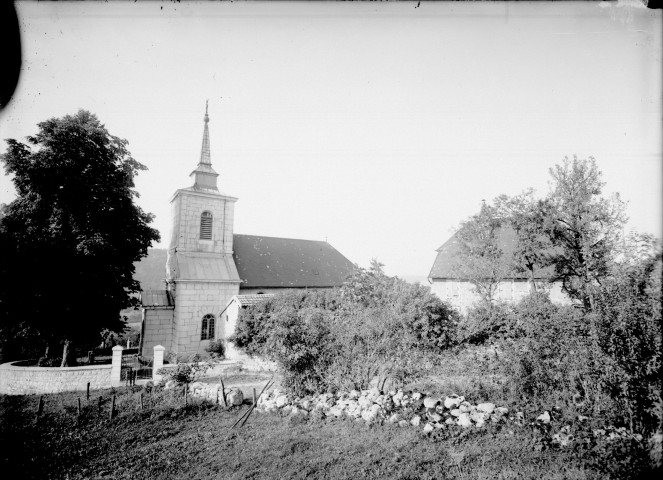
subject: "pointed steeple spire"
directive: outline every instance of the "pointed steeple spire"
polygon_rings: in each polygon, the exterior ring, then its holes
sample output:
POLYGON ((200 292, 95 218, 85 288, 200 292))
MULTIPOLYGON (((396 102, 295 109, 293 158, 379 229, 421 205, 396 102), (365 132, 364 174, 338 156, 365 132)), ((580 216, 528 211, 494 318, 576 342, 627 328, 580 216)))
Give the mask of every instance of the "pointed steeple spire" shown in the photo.
POLYGON ((202 145, 200 159, 196 169, 190 174, 194 179, 194 189, 218 191, 217 182, 218 173, 215 172, 211 165, 211 159, 209 135, 209 130, 208 125, 209 121, 208 108, 208 102, 206 102, 206 109, 204 119, 204 127, 202 145))
POLYGON ((208 108, 208 101, 206 101, 206 109, 204 119, 204 128, 202 145, 200 161, 199 163, 204 164, 211 165, 210 143, 209 140, 209 130, 208 125, 209 121, 208 108))

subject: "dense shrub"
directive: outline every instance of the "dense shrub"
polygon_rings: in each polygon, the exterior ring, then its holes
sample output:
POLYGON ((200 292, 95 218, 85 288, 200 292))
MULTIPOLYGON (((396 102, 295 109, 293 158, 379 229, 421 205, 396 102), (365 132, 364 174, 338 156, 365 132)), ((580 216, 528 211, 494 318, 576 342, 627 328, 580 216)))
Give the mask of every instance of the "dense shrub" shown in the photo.
POLYGON ((355 310, 363 308, 374 309, 399 316, 402 321, 402 327, 416 337, 419 348, 428 349, 441 349, 450 347, 455 343, 458 320, 458 314, 451 306, 443 302, 426 287, 419 284, 410 284, 401 279, 384 275, 378 267, 368 270, 360 269, 346 280, 339 291, 343 307, 355 310))
POLYGON ((490 303, 482 301, 469 308, 459 323, 458 330, 458 342, 479 345, 492 342, 506 338, 511 338, 518 335, 515 329, 516 325, 516 317, 513 306, 502 302, 490 303))
POLYGON ((156 372, 160 375, 163 375, 163 382, 174 381, 180 385, 188 384, 192 382, 197 378, 203 375, 209 367, 209 365, 205 363, 179 363, 173 368, 163 368, 156 372))
POLYGON ((646 260, 625 270, 622 274, 604 283, 595 301, 596 309, 593 317, 598 345, 605 359, 603 382, 605 388, 618 403, 619 414, 628 419, 628 426, 633 430, 648 432, 660 430, 663 418, 661 400, 661 385, 662 381, 661 356, 661 255, 646 260))
POLYGON ((377 270, 360 270, 339 289, 322 291, 292 291, 248 308, 239 318, 235 334, 231 340, 248 354, 263 356, 275 361, 283 369, 285 387, 299 394, 325 390, 365 388, 375 376, 389 377, 398 382, 417 373, 419 356, 425 351, 438 351, 453 344, 455 337, 456 313, 431 293, 428 288, 409 284, 400 279, 388 277, 377 270))
POLYGON ((207 347, 205 347, 205 351, 209 353, 214 358, 223 358, 225 354, 225 345, 223 340, 214 340, 210 341, 207 347))
POLYGON ((532 293, 510 310, 498 307, 491 310, 479 307, 473 309, 461 325, 467 342, 491 342, 499 346, 499 367, 515 399, 528 399, 539 405, 548 405, 561 402, 587 413, 600 414, 609 421, 647 435, 660 429, 662 420, 661 393, 661 257, 655 257, 632 266, 607 280, 595 291, 594 310, 589 311, 571 306, 553 305, 545 293, 532 293), (483 320, 485 326, 471 330, 466 325, 480 325, 483 320))
POLYGON ((585 404, 589 395, 594 400, 598 399, 593 376, 596 370, 597 357, 582 311, 571 306, 559 306, 550 302, 547 294, 535 292, 522 300, 513 310, 512 334, 502 338, 499 343, 501 352, 500 364, 503 375, 509 380, 513 392, 516 396, 530 398, 541 403, 562 401, 570 404, 575 399, 577 404, 585 404))
POLYGON ((266 299, 240 312, 234 335, 230 339, 236 346, 250 355, 266 355, 265 346, 272 335, 272 331, 283 317, 292 316, 298 311, 305 308, 312 308, 330 312, 335 311, 338 307, 338 292, 325 290, 319 291, 306 291, 292 290, 283 295, 266 299))

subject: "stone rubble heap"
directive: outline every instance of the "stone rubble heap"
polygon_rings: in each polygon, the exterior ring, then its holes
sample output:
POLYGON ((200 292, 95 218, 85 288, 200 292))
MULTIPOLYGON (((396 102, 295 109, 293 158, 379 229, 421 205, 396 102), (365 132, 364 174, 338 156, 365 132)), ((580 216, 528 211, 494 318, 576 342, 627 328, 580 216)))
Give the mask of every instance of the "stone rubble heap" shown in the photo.
POLYGON ((434 430, 443 428, 447 425, 458 425, 466 428, 473 426, 479 429, 489 422, 496 423, 506 421, 509 410, 504 407, 498 407, 491 403, 481 403, 474 405, 466 401, 463 396, 452 395, 444 397, 434 396, 425 396, 419 392, 406 393, 401 390, 393 391, 383 394, 376 390, 351 391, 337 395, 325 394, 300 398, 294 398, 276 388, 271 393, 265 394, 258 399, 257 411, 270 412, 278 412, 283 415, 295 416, 299 415, 306 416, 312 414, 337 417, 345 416, 370 423, 388 423, 397 424, 402 427, 423 425, 424 432, 428 433, 434 430))
MULTIPOLYGON (((423 431, 427 433, 453 425, 481 428, 489 422, 496 423, 509 421, 521 426, 527 424, 523 412, 517 412, 512 416, 508 416, 510 409, 486 402, 473 405, 462 396, 452 395, 444 397, 438 396, 429 396, 416 392, 391 391, 383 394, 376 390, 353 391, 336 395, 328 393, 300 398, 295 398, 275 388, 273 391, 264 393, 258 400, 256 411, 293 416, 318 415, 324 417, 332 416, 338 418, 345 416, 370 423, 387 423, 396 424, 402 427, 423 425, 423 431)), ((228 407, 241 405, 244 400, 243 392, 236 388, 226 388, 226 402, 222 397, 220 384, 211 384, 200 382, 190 383, 187 391, 189 395, 228 407)), ((594 437, 609 440, 631 438, 640 441, 643 436, 629 432, 624 428, 607 427, 593 431, 594 437)), ((567 447, 573 444, 575 439, 570 425, 566 425, 552 436, 552 442, 561 447, 567 447)), ((551 413, 545 410, 530 425, 546 425, 551 423, 551 413)), ((178 389, 178 384, 172 380, 165 383, 164 389, 178 389)), ((658 442, 659 451, 663 436, 657 434, 651 439, 658 442)), ((587 422, 588 417, 578 415, 578 422, 587 422)))

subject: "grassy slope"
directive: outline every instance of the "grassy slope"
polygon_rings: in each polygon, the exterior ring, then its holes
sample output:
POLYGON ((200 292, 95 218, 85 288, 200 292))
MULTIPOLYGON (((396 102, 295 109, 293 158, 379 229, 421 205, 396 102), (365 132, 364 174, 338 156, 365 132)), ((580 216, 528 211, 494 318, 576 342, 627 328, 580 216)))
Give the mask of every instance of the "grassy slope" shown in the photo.
POLYGON ((393 478, 402 479, 527 478, 576 479, 605 478, 582 459, 576 458, 571 451, 537 451, 535 434, 528 427, 494 426, 482 431, 456 429, 445 431, 438 437, 428 437, 418 428, 400 428, 389 425, 369 426, 362 422, 331 419, 293 419, 260 413, 254 414, 242 430, 228 430, 241 411, 236 407, 230 410, 196 401, 187 407, 182 407, 181 392, 175 397, 172 391, 157 394, 155 402, 146 394, 144 412, 137 409, 139 390, 130 391, 123 388, 117 391, 118 416, 110 422, 108 415, 110 391, 95 392, 89 404, 83 399, 83 419, 76 425, 76 393, 45 396, 45 413, 38 425, 34 426, 33 417, 38 398, 34 396, 16 397, 0 396, 0 438, 2 442, 0 471, 21 471, 21 478, 92 478, 135 479, 208 478, 230 479, 259 478, 393 478), (101 417, 97 418, 96 397, 102 394, 105 400, 101 417))
MULTIPOLYGON (((409 479, 527 479, 531 478, 564 479, 641 478, 629 473, 634 465, 647 463, 647 459, 617 451, 597 454, 587 450, 546 448, 540 433, 528 426, 519 426, 515 423, 492 425, 482 430, 454 427, 425 435, 420 427, 371 426, 351 420, 286 418, 277 415, 254 413, 241 431, 228 429, 247 406, 229 409, 195 400, 183 408, 182 392, 164 391, 144 395, 145 411, 138 410, 140 388, 116 390, 118 416, 111 421, 107 418, 112 390, 94 392, 89 405, 82 393, 47 395, 42 422, 34 426, 34 413, 38 400, 36 396, 0 396, 0 471, 20 471, 21 478, 206 479, 262 479, 283 478, 375 479, 382 478, 409 479), (82 399, 83 413, 80 423, 76 423, 76 406, 79 395, 82 399), (101 395, 104 400, 102 415, 97 418, 97 398, 101 395), (606 470, 618 474, 609 477, 606 470)), ((525 412, 525 418, 532 419, 552 405, 532 405, 504 394, 499 380, 489 374, 490 348, 448 351, 431 366, 431 376, 415 381, 406 387, 443 395, 454 392, 465 396, 474 403, 489 401, 525 412)), ((226 386, 254 381, 259 388, 266 380, 263 376, 225 372, 226 386)), ((551 425, 553 432, 573 422, 579 412, 567 405, 551 425)), ((602 424, 598 417, 592 429, 602 424)))

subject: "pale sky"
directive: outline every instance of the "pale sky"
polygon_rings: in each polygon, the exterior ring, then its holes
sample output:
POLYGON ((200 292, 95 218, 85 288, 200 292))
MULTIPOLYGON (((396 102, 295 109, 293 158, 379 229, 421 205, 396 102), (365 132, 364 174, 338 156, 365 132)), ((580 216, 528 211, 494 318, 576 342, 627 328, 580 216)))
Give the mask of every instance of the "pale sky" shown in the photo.
MULTIPOLYGON (((187 187, 200 155, 205 99, 209 99, 212 164, 219 173, 219 190, 239 198, 235 211, 235 233, 325 240, 361 267, 377 256, 390 275, 428 275, 437 249, 463 220, 499 194, 515 195, 532 186, 541 197, 548 193, 548 169, 568 156, 595 157, 607 184, 604 193, 619 192, 629 203, 630 228, 661 236, 662 175, 661 144, 661 10, 585 2, 520 4, 471 2, 397 3, 221 3, 123 2, 41 3, 17 3, 23 46, 23 71, 12 103, 0 115, 0 137, 21 139, 37 132, 37 122, 86 109, 96 114, 112 134, 128 140, 132 156, 149 168, 136 179, 140 207, 157 215, 153 225, 161 232, 165 249, 170 226, 169 199, 177 188, 187 187)), ((9 178, 0 174, 0 203, 9 203, 16 196, 9 178)))

